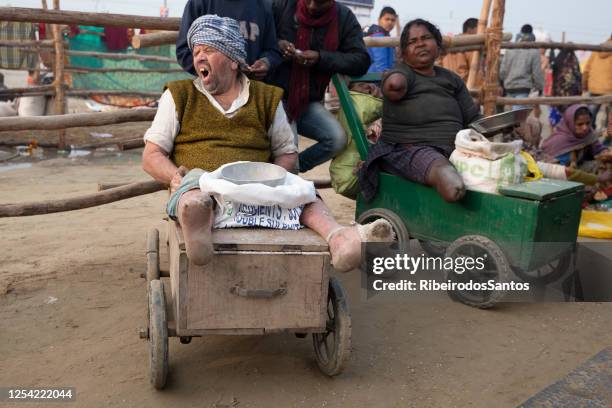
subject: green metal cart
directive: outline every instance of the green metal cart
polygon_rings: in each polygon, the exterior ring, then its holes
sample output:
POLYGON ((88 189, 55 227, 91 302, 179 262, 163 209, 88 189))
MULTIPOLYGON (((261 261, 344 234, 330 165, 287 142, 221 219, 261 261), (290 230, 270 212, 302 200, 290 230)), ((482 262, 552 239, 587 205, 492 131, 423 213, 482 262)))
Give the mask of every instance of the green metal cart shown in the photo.
MULTIPOLYGON (((399 242, 406 245, 410 239, 418 239, 423 247, 430 255, 451 257, 468 256, 472 257, 483 256, 487 259, 484 270, 460 275, 447 270, 446 279, 459 282, 471 280, 505 282, 511 280, 513 274, 526 281, 545 284, 556 280, 564 274, 573 260, 584 192, 583 184, 565 181, 543 179, 500 189, 500 195, 469 191, 459 203, 446 203, 434 189, 387 173, 380 173, 378 195, 370 202, 366 202, 360 194, 357 198, 355 219, 361 223, 373 221, 378 218, 385 218, 392 224, 399 242)), ((333 77, 333 82, 361 159, 365 160, 369 148, 364 129, 350 97, 348 83, 354 81, 376 82, 380 80, 380 73, 357 78, 333 77)), ((456 291, 449 291, 450 297, 467 305, 483 308, 491 307, 503 298, 504 291, 456 291)))

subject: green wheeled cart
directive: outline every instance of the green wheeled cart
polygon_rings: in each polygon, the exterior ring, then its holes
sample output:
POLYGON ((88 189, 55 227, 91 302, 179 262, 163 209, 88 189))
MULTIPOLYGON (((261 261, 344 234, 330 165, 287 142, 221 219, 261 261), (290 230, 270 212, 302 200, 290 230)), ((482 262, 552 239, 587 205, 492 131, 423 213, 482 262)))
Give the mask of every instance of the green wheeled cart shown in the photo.
MULTIPOLYGON (((410 239, 418 239, 425 250, 432 255, 451 257, 484 257, 486 261, 483 271, 467 272, 461 275, 447 270, 447 279, 452 281, 507 282, 515 275, 527 282, 549 283, 563 275, 573 261, 584 191, 583 184, 565 181, 543 179, 500 189, 500 195, 469 191, 461 201, 456 203, 447 203, 432 188, 386 173, 380 173, 378 195, 370 202, 366 202, 360 194, 357 198, 356 209, 356 220, 361 223, 381 218, 387 219, 393 226, 399 243, 406 245, 410 239)), ((364 77, 347 79, 334 75, 333 80, 354 141, 362 160, 366 158, 369 147, 362 124, 352 102, 347 84, 354 80, 372 82, 380 80, 380 75, 372 74, 364 77)), ((483 308, 491 307, 503 298, 504 291, 463 291, 455 290, 449 292, 450 297, 467 305, 483 308)))

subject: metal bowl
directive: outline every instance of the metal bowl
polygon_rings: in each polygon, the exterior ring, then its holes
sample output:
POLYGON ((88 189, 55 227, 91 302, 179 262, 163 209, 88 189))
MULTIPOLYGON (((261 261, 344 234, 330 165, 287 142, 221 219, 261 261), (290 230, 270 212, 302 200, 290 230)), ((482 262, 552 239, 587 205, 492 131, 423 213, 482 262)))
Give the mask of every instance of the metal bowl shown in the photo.
POLYGON ((478 132, 487 137, 494 135, 508 128, 511 130, 515 126, 519 125, 526 120, 533 108, 522 108, 515 110, 501 113, 483 118, 472 123, 469 126, 478 132))
POLYGON ((239 185, 253 183, 260 183, 271 187, 275 187, 284 183, 287 172, 284 168, 273 164, 261 162, 243 162, 230 164, 224 167, 221 171, 222 178, 235 184, 239 185))

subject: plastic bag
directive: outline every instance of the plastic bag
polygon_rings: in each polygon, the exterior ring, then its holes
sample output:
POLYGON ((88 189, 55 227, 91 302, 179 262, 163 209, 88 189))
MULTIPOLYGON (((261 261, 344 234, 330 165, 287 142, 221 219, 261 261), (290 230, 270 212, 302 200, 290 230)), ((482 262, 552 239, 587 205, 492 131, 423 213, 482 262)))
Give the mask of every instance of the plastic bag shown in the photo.
MULTIPOLYGON (((358 177, 354 172, 360 159, 358 151, 343 111, 340 111, 338 118, 348 137, 347 147, 333 159, 330 165, 330 173, 332 186, 336 192, 348 198, 355 199, 359 191, 358 182, 358 177)), ((373 96, 357 92, 350 92, 356 112, 361 120, 362 124, 366 125, 376 120, 382 116, 382 100, 373 96)))
POLYGON ((522 144, 522 140, 517 140, 507 143, 491 142, 481 134, 472 129, 465 129, 458 132, 456 136, 455 143, 456 149, 468 154, 491 160, 496 160, 510 153, 513 154, 517 154, 521 151, 522 144))
POLYGON ((316 193, 313 182, 305 180, 298 176, 287 172, 285 183, 276 187, 272 187, 257 183, 238 185, 221 178, 221 171, 227 164, 212 172, 206 172, 200 177, 199 184, 202 191, 210 193, 218 204, 215 210, 215 219, 214 228, 259 227, 282 229, 301 229, 300 218, 304 205, 316 201, 316 193))
POLYGON ((510 143, 496 143, 488 141, 485 137, 471 129, 459 131, 455 141, 456 148, 450 156, 450 160, 461 175, 468 190, 497 194, 499 187, 521 183, 527 172, 527 162, 520 152, 522 141, 514 141, 510 143))
POLYGON ((599 211, 589 211, 583 210, 581 216, 579 227, 578 235, 582 237, 589 237, 603 239, 612 239, 612 213, 599 211))

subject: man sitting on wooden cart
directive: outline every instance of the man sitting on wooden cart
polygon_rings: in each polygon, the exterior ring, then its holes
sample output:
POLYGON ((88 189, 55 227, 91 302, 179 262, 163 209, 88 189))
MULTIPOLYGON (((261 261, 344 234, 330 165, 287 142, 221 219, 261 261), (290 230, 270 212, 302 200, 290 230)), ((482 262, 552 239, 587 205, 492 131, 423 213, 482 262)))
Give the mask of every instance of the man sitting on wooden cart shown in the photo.
MULTIPOLYGON (((199 189, 199 178, 203 171, 213 171, 223 164, 238 161, 272 162, 288 170, 294 169, 297 158, 297 151, 281 100, 284 92, 280 89, 248 78, 239 70, 245 63, 246 54, 244 41, 237 20, 208 15, 195 19, 188 33, 188 44, 193 53, 194 67, 198 75, 197 79, 169 82, 160 99, 157 113, 144 138, 146 143, 143 155, 143 169, 155 179, 170 186, 172 194, 168 204, 168 214, 182 226, 188 258, 195 264, 204 265, 210 261, 213 253, 211 231, 214 221, 213 200, 199 189)), ((382 241, 392 239, 393 232, 388 221, 379 220, 365 226, 343 227, 338 224, 325 204, 318 197, 315 202, 306 205, 301 216, 301 222, 325 238, 329 244, 334 269, 347 272, 360 264, 361 240, 382 241)))

